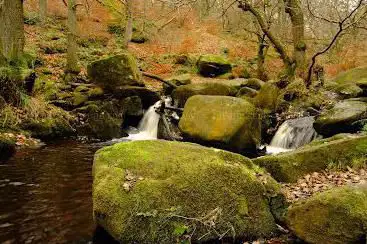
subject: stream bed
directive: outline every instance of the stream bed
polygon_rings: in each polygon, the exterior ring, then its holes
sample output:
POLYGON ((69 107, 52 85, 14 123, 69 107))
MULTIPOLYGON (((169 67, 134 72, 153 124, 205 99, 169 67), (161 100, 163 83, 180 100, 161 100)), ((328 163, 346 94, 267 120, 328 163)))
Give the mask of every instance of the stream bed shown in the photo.
POLYGON ((0 243, 4 244, 19 243, 111 243, 106 240, 98 241, 99 237, 96 237, 92 214, 92 172, 93 156, 98 147, 73 141, 64 141, 48 145, 40 149, 18 151, 15 156, 5 163, 0 163, 0 243))

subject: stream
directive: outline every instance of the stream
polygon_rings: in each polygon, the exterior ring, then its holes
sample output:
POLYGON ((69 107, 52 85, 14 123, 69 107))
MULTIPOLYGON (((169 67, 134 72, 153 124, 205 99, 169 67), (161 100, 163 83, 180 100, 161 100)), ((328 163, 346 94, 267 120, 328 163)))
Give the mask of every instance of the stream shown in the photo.
MULTIPOLYGON (((101 147, 119 142, 134 140, 157 139, 158 124, 160 116, 154 111, 161 104, 158 102, 147 110, 137 129, 126 138, 116 139, 105 143, 93 144, 88 144, 75 141, 62 141, 47 145, 40 149, 19 150, 9 161, 0 164, 0 244, 25 243, 102 243, 106 244, 114 242, 104 231, 96 227, 93 221, 92 206, 92 167, 94 153, 101 147)), ((267 151, 274 153, 292 150, 310 142, 316 135, 313 126, 314 117, 303 118, 286 121, 279 129, 267 151)))
MULTIPOLYGON (((94 234, 95 230, 92 214, 92 166, 94 153, 98 148, 94 146, 73 141, 64 141, 49 145, 41 149, 20 151, 12 158, 8 162, 0 164, 0 243, 6 244, 17 243, 98 243, 94 234)), ((109 243, 105 239, 99 243, 109 243)))

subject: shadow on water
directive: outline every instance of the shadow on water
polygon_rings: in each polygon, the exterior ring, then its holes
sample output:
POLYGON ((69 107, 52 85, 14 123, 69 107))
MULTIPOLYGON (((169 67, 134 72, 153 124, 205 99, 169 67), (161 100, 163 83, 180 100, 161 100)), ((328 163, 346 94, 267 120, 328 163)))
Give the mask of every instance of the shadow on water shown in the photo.
POLYGON ((41 149, 20 151, 7 162, 0 164, 0 243, 112 243, 103 232, 95 227, 92 216, 92 170, 93 156, 98 147, 71 141, 65 141, 47 146, 41 149))

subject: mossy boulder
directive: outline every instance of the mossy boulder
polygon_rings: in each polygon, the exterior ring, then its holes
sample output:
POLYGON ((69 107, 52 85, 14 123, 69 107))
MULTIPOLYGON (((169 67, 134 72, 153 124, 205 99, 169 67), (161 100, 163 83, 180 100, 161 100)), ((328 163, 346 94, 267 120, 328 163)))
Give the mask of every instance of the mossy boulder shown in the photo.
POLYGON ((230 62, 225 58, 223 56, 213 55, 202 55, 199 59, 197 63, 198 69, 200 74, 205 77, 214 77, 225 74, 231 71, 232 70, 232 66, 230 62))
POLYGON ((281 90, 273 83, 268 82, 263 85, 259 91, 258 94, 253 100, 254 105, 259 108, 264 110, 266 112, 274 112, 277 110, 279 103, 279 97, 281 94, 281 90))
POLYGON ((224 84, 214 83, 199 83, 197 84, 193 84, 181 86, 175 89, 172 94, 172 97, 176 106, 180 107, 184 107, 187 100, 191 97, 195 95, 201 95, 224 96, 234 96, 236 93, 236 89, 234 89, 230 86, 224 84))
POLYGON ((364 92, 362 88, 355 84, 348 84, 350 83, 343 84, 333 83, 329 83, 328 88, 329 89, 335 92, 345 99, 352 98, 360 97, 364 92))
POLYGON ((330 86, 332 90, 336 92, 345 98, 351 98, 355 97, 366 96, 367 94, 367 66, 361 66, 363 67, 359 67, 349 70, 348 70, 337 75, 332 81, 332 83, 336 85, 334 85, 330 86))
POLYGON ((296 203, 289 208, 287 215, 287 221, 290 228, 297 236, 308 243, 325 243, 334 244, 357 243, 366 243, 367 223, 367 184, 353 186, 353 185, 333 189, 316 195, 306 200, 296 203))
POLYGON ((9 138, 9 137, 5 135, 0 133, 0 162, 6 160, 14 154, 16 149, 16 141, 13 139, 15 138, 9 138))
POLYGON ((114 90, 116 87, 129 85, 130 86, 144 86, 141 73, 138 67, 136 59, 130 54, 125 53, 119 55, 104 59, 91 63, 88 67, 88 75, 92 82, 98 85, 107 90, 114 90))
POLYGON ((196 140, 211 143, 218 143, 223 144, 224 148, 228 148, 236 151, 251 150, 255 150, 260 143, 261 139, 261 113, 250 103, 242 99, 232 97, 220 96, 206 96, 198 95, 190 98, 187 102, 185 106, 183 115, 179 123, 179 127, 186 137, 196 140))
POLYGON ((68 118, 59 116, 61 117, 53 117, 37 119, 31 119, 27 120, 22 123, 21 128, 24 130, 30 131, 32 136, 33 137, 47 140, 56 138, 65 137, 73 135, 75 131, 68 118))
POLYGON ((257 96, 258 95, 258 91, 254 89, 248 87, 244 87, 242 88, 237 92, 236 97, 243 98, 252 98, 257 96))
POLYGON ((119 100, 123 100, 125 98, 130 97, 137 96, 141 99, 142 103, 144 109, 146 109, 155 104, 155 103, 161 99, 160 95, 158 93, 144 87, 128 86, 119 86, 121 87, 116 87, 113 92, 113 97, 119 100))
POLYGON ((79 114, 83 114, 82 121, 79 121, 77 128, 77 132, 79 136, 86 136, 90 138, 105 140, 116 138, 120 138, 122 134, 122 127, 124 111, 120 103, 117 101, 110 100, 112 101, 97 101, 89 102, 84 106, 74 110, 75 113, 79 114))
POLYGON ((280 193, 278 184, 248 159, 240 155, 200 146, 195 144, 164 141, 136 141, 118 144, 100 150, 96 153, 93 168, 93 211, 96 222, 117 240, 122 243, 179 243, 183 241, 201 242, 221 238, 238 240, 272 236, 277 230, 275 219, 272 213, 279 213, 283 210, 282 205, 284 198, 280 193))
POLYGON ((331 136, 340 133, 350 132, 354 132, 354 128, 353 123, 359 120, 366 119, 367 117, 367 102, 362 100, 354 99, 348 99, 350 100, 345 100, 338 103, 331 109, 324 112, 317 118, 314 124, 315 130, 320 134, 326 136, 331 136))
MULTIPOLYGON (((187 85, 192 83, 192 76, 189 74, 180 74, 182 75, 177 75, 169 78, 168 81, 171 83, 176 85, 177 86, 187 85)), ((168 84, 163 84, 163 90, 165 95, 170 95, 174 89, 173 87, 166 85, 168 84)))
POLYGON ((265 83, 265 82, 259 79, 255 78, 248 78, 250 79, 246 79, 246 83, 244 84, 245 86, 256 90, 260 90, 265 83))
POLYGON ((149 39, 149 38, 145 33, 141 32, 134 32, 132 37, 131 42, 139 44, 142 44, 148 41, 149 39))
POLYGON ((254 159, 253 161, 260 166, 266 168, 276 180, 284 182, 295 182, 301 177, 307 174, 331 168, 345 169, 348 167, 353 167, 357 168, 362 167, 367 164, 367 135, 362 136, 344 137, 337 137, 312 143, 296 150, 276 155, 266 156, 254 159))

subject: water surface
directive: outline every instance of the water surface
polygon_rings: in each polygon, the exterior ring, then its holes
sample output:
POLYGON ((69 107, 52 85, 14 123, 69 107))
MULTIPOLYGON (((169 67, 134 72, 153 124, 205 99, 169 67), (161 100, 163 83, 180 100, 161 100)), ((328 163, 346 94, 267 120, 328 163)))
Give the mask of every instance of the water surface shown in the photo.
POLYGON ((0 243, 92 243, 95 227, 92 216, 92 166, 94 152, 99 148, 89 145, 71 141, 66 141, 45 146, 41 149, 20 151, 12 158, 8 162, 0 164, 0 243))

